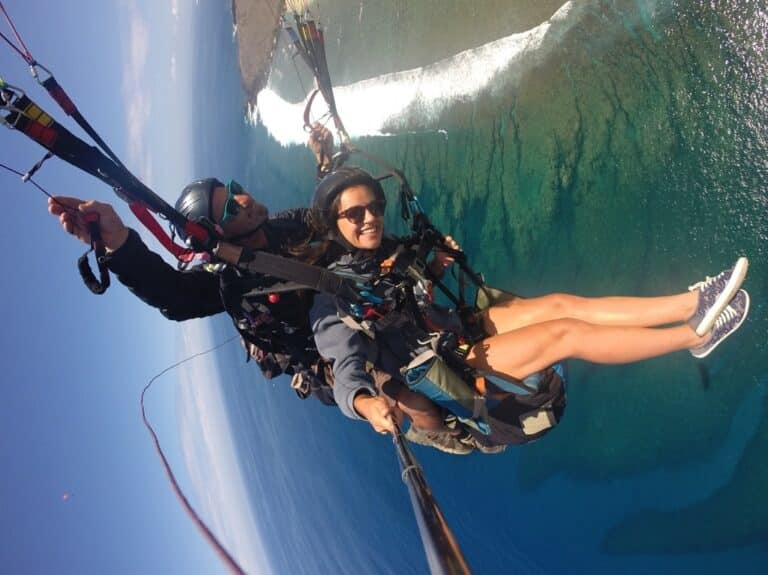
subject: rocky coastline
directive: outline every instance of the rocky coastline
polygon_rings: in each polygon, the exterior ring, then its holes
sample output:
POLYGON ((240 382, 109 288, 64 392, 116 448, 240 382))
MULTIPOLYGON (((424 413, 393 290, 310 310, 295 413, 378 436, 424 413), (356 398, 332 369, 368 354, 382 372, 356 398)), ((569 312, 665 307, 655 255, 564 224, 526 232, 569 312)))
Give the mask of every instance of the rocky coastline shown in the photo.
POLYGON ((268 79, 270 66, 280 30, 280 19, 285 7, 285 0, 232 0, 232 11, 238 47, 240 73, 244 92, 244 99, 247 104, 255 105, 258 93, 265 87, 268 79))

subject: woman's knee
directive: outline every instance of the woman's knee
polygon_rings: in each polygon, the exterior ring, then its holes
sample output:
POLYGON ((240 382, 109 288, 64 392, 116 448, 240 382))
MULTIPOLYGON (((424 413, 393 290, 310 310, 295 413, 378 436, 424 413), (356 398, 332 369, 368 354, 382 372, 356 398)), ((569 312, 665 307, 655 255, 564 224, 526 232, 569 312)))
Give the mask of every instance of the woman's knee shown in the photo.
POLYGON ((583 321, 567 317, 547 322, 546 326, 549 333, 550 344, 557 347, 559 354, 563 357, 569 357, 573 355, 576 349, 578 349, 579 343, 584 337, 586 332, 589 328, 589 324, 583 321))
POLYGON ((563 293, 555 293, 544 296, 546 304, 552 312, 552 318, 573 318, 579 316, 578 311, 580 305, 583 301, 583 298, 569 294, 563 293))
POLYGON ((529 327, 486 339, 474 345, 466 358, 467 363, 474 368, 495 373, 510 375, 514 377, 524 377, 535 371, 564 358, 571 357, 579 350, 580 340, 590 328, 590 324, 571 318, 564 318, 545 321, 529 327))
POLYGON ((571 317, 571 311, 576 307, 578 298, 567 294, 556 293, 532 298, 523 298, 506 301, 494 306, 484 312, 481 316, 486 333, 491 336, 522 328, 528 326, 565 317, 571 317))

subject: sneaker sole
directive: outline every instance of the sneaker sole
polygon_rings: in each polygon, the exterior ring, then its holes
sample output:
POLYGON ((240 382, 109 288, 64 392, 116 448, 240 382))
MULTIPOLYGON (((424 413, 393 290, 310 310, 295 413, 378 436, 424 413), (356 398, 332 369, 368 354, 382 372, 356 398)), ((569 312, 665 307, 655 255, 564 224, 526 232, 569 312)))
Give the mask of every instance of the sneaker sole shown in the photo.
POLYGON ((746 276, 749 265, 747 257, 740 257, 735 264, 732 275, 725 288, 699 324, 695 331, 697 335, 702 336, 708 333, 712 328, 716 319, 725 308, 740 288, 746 276))
POLYGON ((706 357, 720 345, 724 341, 739 329, 747 317, 750 305, 750 298, 748 292, 743 289, 746 299, 745 308, 741 319, 737 325, 726 335, 711 347, 707 349, 704 353, 698 354, 692 351, 691 354, 694 358, 701 359, 706 357))
POLYGON ((412 426, 404 435, 405 439, 414 444, 436 449, 442 452, 454 455, 469 455, 474 449, 474 447, 469 445, 464 444, 458 441, 459 445, 453 446, 449 446, 439 443, 425 435, 423 431, 412 431, 412 426))

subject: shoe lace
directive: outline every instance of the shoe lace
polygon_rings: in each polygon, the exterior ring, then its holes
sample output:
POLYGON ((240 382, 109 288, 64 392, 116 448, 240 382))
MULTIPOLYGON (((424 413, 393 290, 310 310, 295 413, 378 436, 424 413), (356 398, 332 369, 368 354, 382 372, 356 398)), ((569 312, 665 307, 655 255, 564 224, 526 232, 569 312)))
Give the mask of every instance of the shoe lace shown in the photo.
POLYGON ((690 291, 697 290, 695 289, 703 290, 713 284, 717 281, 723 276, 725 272, 721 272, 721 273, 715 276, 706 276, 705 279, 695 283, 687 288, 690 291))
POLYGON ((738 313, 732 306, 728 305, 720 314, 715 321, 713 331, 717 330, 737 317, 738 313))

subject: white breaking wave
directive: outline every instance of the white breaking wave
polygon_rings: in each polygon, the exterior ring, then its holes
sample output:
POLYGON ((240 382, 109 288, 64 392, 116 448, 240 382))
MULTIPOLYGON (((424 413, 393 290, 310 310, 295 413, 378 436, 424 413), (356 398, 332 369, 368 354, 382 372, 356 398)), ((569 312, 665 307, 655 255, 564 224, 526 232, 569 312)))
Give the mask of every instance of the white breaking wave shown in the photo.
MULTIPOLYGON (((405 131, 439 129, 434 123, 444 109, 459 102, 469 100, 484 90, 493 88, 502 73, 507 84, 518 80, 521 74, 551 52, 561 38, 578 20, 579 11, 573 1, 568 0, 550 19, 527 31, 511 35, 465 51, 423 67, 387 74, 346 85, 334 87, 337 108, 351 137, 385 135, 405 131)), ((303 129, 302 115, 306 102, 292 103, 286 101, 267 87, 258 95, 258 108, 250 108, 250 118, 253 123, 265 126, 270 135, 284 146, 305 143, 307 136, 303 129)))

